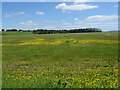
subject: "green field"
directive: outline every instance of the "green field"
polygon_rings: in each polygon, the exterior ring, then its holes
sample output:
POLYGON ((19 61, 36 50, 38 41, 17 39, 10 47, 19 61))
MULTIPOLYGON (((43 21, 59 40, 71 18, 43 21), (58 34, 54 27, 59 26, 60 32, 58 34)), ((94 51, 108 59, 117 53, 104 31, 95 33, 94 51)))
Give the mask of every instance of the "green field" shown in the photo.
POLYGON ((2 47, 2 63, 3 67, 2 68, 3 72, 2 81, 2 87, 5 88, 117 88, 119 87, 118 80, 118 33, 116 32, 108 32, 90 33, 58 34, 43 34, 35 35, 31 33, 33 32, 3 32, 2 37, 2 44, 0 44, 2 47))

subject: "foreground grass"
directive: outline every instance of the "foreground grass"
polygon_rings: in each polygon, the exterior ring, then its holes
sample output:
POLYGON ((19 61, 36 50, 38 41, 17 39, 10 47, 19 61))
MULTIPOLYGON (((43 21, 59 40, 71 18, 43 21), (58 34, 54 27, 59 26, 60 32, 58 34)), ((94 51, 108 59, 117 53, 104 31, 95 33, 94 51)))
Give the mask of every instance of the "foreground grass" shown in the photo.
POLYGON ((3 35, 3 80, 2 87, 5 88, 117 88, 119 87, 118 80, 118 41, 117 43, 118 37, 116 32, 92 33, 69 34, 53 34, 33 35, 32 33, 20 32, 4 32, 3 35))

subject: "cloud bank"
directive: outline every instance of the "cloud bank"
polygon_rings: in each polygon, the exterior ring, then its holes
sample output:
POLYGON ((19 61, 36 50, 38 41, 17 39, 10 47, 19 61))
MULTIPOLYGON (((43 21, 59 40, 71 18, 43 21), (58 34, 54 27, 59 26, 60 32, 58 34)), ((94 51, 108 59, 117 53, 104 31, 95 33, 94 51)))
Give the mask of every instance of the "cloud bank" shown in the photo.
POLYGON ((77 4, 67 5, 66 3, 63 3, 59 4, 54 8, 59 9, 60 9, 64 11, 76 11, 77 10, 78 11, 90 9, 98 8, 98 6, 97 5, 93 5, 83 4, 77 4))

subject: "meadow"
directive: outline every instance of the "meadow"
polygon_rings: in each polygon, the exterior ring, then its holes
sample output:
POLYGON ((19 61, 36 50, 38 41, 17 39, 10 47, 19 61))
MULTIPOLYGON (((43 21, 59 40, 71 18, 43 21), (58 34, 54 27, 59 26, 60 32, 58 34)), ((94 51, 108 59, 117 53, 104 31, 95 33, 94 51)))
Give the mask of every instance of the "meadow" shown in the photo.
POLYGON ((118 88, 120 87, 118 83, 118 45, 120 42, 118 42, 118 33, 116 32, 108 32, 86 33, 80 33, 58 34, 42 34, 36 35, 31 32, 3 32, 2 37, 2 43, 0 44, 2 47, 2 72, 3 70, 2 79, 2 87, 5 88, 118 88))

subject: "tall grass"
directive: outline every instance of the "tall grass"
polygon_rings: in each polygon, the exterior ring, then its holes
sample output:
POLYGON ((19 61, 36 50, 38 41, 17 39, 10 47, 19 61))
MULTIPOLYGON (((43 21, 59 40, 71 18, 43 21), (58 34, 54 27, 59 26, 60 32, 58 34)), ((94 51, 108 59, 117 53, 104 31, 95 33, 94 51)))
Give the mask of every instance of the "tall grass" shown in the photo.
POLYGON ((3 85, 2 83, 3 88, 117 88, 119 87, 118 82, 118 43, 109 43, 105 42, 101 43, 96 42, 88 43, 77 43, 79 42, 74 43, 70 40, 69 39, 82 40, 99 40, 97 41, 104 40, 117 41, 118 39, 117 32, 108 32, 92 33, 60 34, 47 34, 35 35, 31 33, 21 32, 4 32, 3 35, 3 44, 7 44, 3 46, 3 51, 2 49, 3 57, 3 85), (35 44, 21 45, 17 45, 18 44, 24 41, 28 41, 36 39, 44 39, 44 41, 51 42, 62 39, 67 39, 69 40, 62 43, 61 43, 57 45, 49 45, 35 44), (14 44, 16 44, 16 45, 15 47, 14 44))

